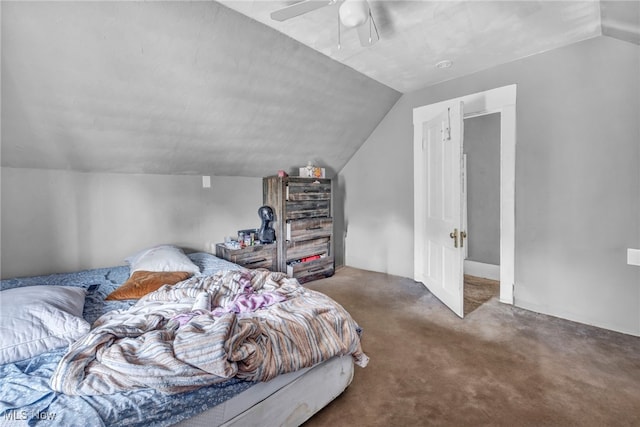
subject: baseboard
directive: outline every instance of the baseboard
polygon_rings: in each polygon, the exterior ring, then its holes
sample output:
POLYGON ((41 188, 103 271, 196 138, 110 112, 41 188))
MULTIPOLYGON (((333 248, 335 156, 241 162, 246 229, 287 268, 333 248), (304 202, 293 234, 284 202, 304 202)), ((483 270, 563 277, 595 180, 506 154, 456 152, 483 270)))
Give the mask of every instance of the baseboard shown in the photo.
POLYGON ((464 260, 464 274, 466 274, 474 276, 498 281, 500 280, 500 266, 491 264, 484 263, 468 260, 464 260))

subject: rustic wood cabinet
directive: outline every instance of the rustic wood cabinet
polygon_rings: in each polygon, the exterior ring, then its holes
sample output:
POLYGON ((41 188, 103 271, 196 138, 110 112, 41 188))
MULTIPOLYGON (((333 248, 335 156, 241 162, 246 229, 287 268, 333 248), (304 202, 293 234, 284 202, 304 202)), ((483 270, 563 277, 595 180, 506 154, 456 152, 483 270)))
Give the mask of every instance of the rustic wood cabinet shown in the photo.
POLYGON ((276 266, 278 271, 285 272, 303 282, 333 275, 334 271, 333 244, 333 220, 331 216, 332 184, 330 179, 270 176, 263 179, 263 203, 272 207, 276 218, 273 224, 276 235, 277 259, 276 266))
POLYGON ((273 271, 277 271, 277 265, 276 244, 248 246, 240 249, 229 249, 223 242, 216 244, 216 256, 247 268, 265 268, 273 271))

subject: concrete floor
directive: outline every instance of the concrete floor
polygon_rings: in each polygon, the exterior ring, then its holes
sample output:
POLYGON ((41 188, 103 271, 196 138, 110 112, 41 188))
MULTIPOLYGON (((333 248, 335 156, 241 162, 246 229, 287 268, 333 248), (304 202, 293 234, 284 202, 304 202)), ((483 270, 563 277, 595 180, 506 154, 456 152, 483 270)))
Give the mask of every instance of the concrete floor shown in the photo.
POLYGON ((640 426, 640 338, 609 331, 540 314, 502 304, 494 297, 476 307, 465 319, 459 319, 421 285, 409 279, 345 267, 338 270, 333 277, 305 284, 310 288, 326 293, 345 307, 364 330, 362 347, 372 360, 365 369, 357 367, 352 384, 342 395, 308 421, 304 426, 410 426, 421 425, 464 426, 640 426))

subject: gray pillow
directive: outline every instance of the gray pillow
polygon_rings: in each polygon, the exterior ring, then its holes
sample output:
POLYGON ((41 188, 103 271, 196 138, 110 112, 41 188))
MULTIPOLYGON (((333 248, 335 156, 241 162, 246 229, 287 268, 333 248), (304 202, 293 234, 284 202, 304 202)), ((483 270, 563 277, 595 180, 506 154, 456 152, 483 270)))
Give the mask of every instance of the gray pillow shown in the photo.
POLYGON ((0 291, 0 365, 26 359, 54 349, 67 346, 85 334, 90 330, 90 325, 82 316, 86 294, 86 290, 78 287, 58 286, 30 286, 0 291))

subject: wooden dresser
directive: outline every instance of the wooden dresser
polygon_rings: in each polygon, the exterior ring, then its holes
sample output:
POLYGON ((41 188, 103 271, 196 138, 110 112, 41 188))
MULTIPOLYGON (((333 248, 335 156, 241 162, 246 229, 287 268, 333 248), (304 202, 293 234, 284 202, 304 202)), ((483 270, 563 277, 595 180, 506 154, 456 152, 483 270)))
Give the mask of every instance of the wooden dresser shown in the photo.
POLYGON ((244 248, 236 249, 230 249, 223 242, 216 244, 216 256, 247 268, 265 268, 274 271, 278 271, 277 266, 276 245, 272 244, 248 246, 244 248))
POLYGON ((301 282, 305 282, 333 275, 334 271, 333 244, 333 220, 331 216, 331 200, 332 184, 330 179, 272 176, 263 178, 263 203, 272 207, 276 218, 273 224, 276 235, 277 257, 277 270, 287 273, 301 282))

